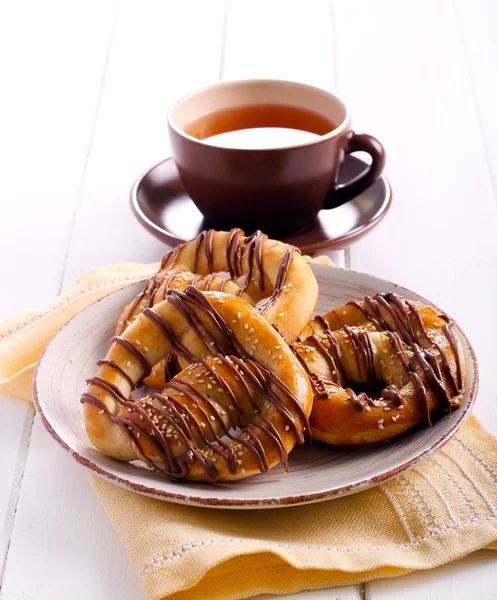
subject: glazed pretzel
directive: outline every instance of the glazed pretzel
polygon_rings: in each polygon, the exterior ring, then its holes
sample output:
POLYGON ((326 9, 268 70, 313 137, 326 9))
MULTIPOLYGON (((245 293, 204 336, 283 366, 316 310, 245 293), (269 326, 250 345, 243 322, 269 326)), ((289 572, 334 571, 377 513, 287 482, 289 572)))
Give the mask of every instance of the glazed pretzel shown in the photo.
MULTIPOLYGON (((121 335, 130 323, 134 321, 140 312, 147 307, 151 307, 165 299, 167 290, 173 289, 183 292, 188 285, 192 285, 201 291, 219 291, 241 297, 253 306, 253 301, 249 295, 242 291, 240 287, 234 281, 212 274, 204 276, 186 271, 171 271, 164 273, 159 273, 149 279, 141 293, 125 308, 118 322, 116 333, 121 335)), ((189 364, 180 356, 170 355, 152 367, 150 375, 143 379, 144 384, 161 390, 167 382, 189 364)))
MULTIPOLYGON (((183 290, 187 285, 193 285, 200 290, 222 291, 242 297, 257 308, 267 321, 276 326, 284 338, 289 342, 295 341, 311 317, 317 301, 318 289, 316 279, 297 248, 269 238, 259 231, 248 237, 239 228, 227 232, 209 230, 201 232, 194 240, 181 244, 163 258, 159 271, 146 285, 141 293, 124 311, 119 321, 117 332, 121 333, 145 307, 150 307, 164 299, 168 288, 183 290)), ((167 380, 164 376, 166 372, 164 362, 156 367, 145 383, 161 389, 167 380)))
POLYGON ((464 364, 459 342, 452 330, 452 322, 448 317, 423 304, 406 300, 393 293, 387 293, 365 298, 362 302, 352 302, 310 322, 293 349, 307 372, 312 383, 315 401, 310 420, 312 438, 331 444, 362 444, 383 441, 400 434, 421 422, 431 425, 431 414, 453 410, 461 405, 464 382, 464 364), (373 390, 379 391, 379 397, 372 399, 373 390))
POLYGON ((288 453, 297 442, 303 442, 303 434, 312 405, 312 389, 307 376, 294 355, 277 331, 253 308, 240 297, 217 292, 201 292, 189 285, 184 292, 169 290, 164 301, 143 310, 121 335, 115 337, 106 358, 100 362, 97 374, 89 380, 89 387, 82 397, 86 430, 92 443, 105 454, 126 461, 140 459, 170 478, 206 481, 229 481, 266 471, 282 461, 286 468, 288 453), (130 398, 131 391, 150 371, 152 366, 164 358, 177 354, 190 365, 169 382, 163 392, 136 401, 130 398))

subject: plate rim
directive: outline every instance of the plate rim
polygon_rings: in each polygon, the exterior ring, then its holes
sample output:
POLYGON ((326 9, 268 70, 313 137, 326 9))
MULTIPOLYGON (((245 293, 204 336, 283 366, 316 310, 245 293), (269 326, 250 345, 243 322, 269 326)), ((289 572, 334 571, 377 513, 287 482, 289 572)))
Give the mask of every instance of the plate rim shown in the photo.
MULTIPOLYGON (((287 496, 276 499, 222 499, 211 497, 201 497, 183 493, 176 493, 159 489, 153 486, 136 483, 112 473, 95 462, 83 456, 67 444, 52 425, 44 412, 38 389, 38 379, 44 357, 48 349, 58 336, 78 315, 111 295, 147 279, 144 278, 112 291, 86 306, 70 318, 51 338, 44 348, 35 366, 32 385, 33 402, 44 426, 53 439, 81 465, 101 478, 123 488, 149 497, 186 505, 225 509, 258 509, 281 508, 309 504, 341 497, 371 488, 413 468, 431 456, 451 439, 467 420, 473 409, 477 397, 479 385, 479 368, 475 352, 468 338, 457 322, 453 320, 466 345, 472 360, 474 379, 470 390, 467 404, 452 427, 429 447, 409 460, 376 476, 367 478, 355 483, 313 493, 296 496, 287 496)), ((438 306, 417 293, 404 286, 379 277, 351 269, 321 265, 313 265, 313 269, 318 271, 331 269, 355 274, 404 290, 420 298, 428 305, 443 312, 438 306)))
MULTIPOLYGON (((391 186, 384 172, 377 180, 382 180, 385 186, 385 199, 379 211, 362 227, 358 226, 344 234, 334 240, 330 239, 304 245, 300 248, 303 253, 308 253, 312 254, 318 251, 326 249, 336 251, 342 249, 359 240, 377 225, 381 222, 391 208, 393 195, 391 186)), ((142 225, 153 235, 158 239, 163 242, 175 245, 188 241, 159 226, 146 215, 143 210, 138 199, 138 190, 144 179, 147 175, 159 166, 168 161, 175 161, 172 155, 157 162, 150 167, 146 169, 140 174, 131 187, 129 199, 133 213, 142 225)), ((354 156, 349 156, 349 158, 359 161, 365 165, 368 164, 354 156)), ((292 236, 288 236, 288 243, 292 243, 291 240, 292 236)))

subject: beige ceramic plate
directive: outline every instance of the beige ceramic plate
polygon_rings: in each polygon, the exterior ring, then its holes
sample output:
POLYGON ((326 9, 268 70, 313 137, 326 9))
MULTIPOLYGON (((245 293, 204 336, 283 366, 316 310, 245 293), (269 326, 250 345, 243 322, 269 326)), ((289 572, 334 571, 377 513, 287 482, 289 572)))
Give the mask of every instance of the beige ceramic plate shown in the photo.
MULTIPOLYGON (((150 496, 179 503, 227 508, 265 508, 308 503, 364 490, 388 479, 426 459, 450 439, 467 418, 475 399, 478 381, 477 364, 471 347, 464 333, 457 326, 466 364, 466 388, 462 408, 440 419, 430 428, 423 428, 404 435, 391 443, 364 449, 326 447, 316 443, 297 447, 290 455, 290 474, 285 474, 280 466, 265 474, 227 484, 204 484, 189 482, 172 483, 137 463, 123 463, 100 454, 88 441, 84 428, 79 398, 85 387, 85 379, 94 373, 96 360, 105 356, 119 316, 123 308, 143 286, 138 283, 111 294, 83 310, 56 334, 46 348, 37 366, 34 384, 34 400, 44 425, 57 442, 85 467, 113 483, 150 496)), ((320 287, 318 312, 322 313, 352 300, 360 300, 367 294, 394 291, 405 297, 429 304, 427 300, 401 287, 371 276, 351 271, 313 265, 320 287)))

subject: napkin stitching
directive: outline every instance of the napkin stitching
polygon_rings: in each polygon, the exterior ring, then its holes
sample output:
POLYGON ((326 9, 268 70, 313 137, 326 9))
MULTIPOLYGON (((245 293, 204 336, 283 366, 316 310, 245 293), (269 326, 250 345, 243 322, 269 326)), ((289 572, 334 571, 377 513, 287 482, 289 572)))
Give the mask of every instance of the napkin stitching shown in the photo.
POLYGON ((423 473, 417 469, 412 470, 421 477, 427 482, 430 487, 432 487, 440 498, 445 506, 453 523, 457 523, 457 520, 453 511, 447 499, 440 488, 436 485, 434 481, 431 480, 427 474, 423 473))
POLYGON ((25 328, 35 323, 62 308, 63 308, 82 296, 94 291, 107 287, 111 285, 125 281, 140 281, 148 272, 148 271, 141 276, 130 275, 110 280, 84 288, 75 294, 72 294, 65 300, 40 313, 33 317, 9 329, 0 335, 0 340, 6 339, 25 328))
POLYGON ((456 438, 454 441, 456 443, 473 459, 492 480, 495 483, 497 483, 497 472, 485 461, 480 457, 478 455, 474 449, 467 444, 461 440, 456 438))
POLYGON ((464 492, 460 485, 450 472, 434 458, 433 457, 431 464, 435 465, 451 482, 454 486, 458 494, 466 508, 471 516, 476 516, 477 514, 472 502, 468 496, 464 492))
POLYGON ((426 504, 418 490, 414 484, 406 479, 403 475, 402 475, 397 478, 397 480, 404 488, 409 496, 412 496, 417 507, 422 517, 424 518, 426 526, 429 531, 436 526, 435 520, 431 511, 426 504))
POLYGON ((466 478, 473 486, 486 503, 494 517, 497 517, 497 512, 495 506, 490 499, 486 493, 465 468, 457 459, 450 455, 445 451, 441 451, 442 454, 448 458, 457 465, 459 469, 466 478))
POLYGON ((399 519, 410 542, 414 541, 414 536, 411 531, 406 520, 402 510, 397 502, 389 490, 388 490, 383 486, 378 487, 388 499, 394 511, 397 515, 399 519))
POLYGON ((179 550, 159 557, 148 562, 142 570, 140 578, 143 580, 145 576, 157 569, 200 548, 217 544, 232 543, 251 543, 279 547, 284 549, 297 550, 306 550, 332 552, 359 553, 364 553, 376 551, 387 551, 411 548, 430 538, 436 537, 448 531, 465 529, 464 528, 475 523, 495 523, 497 518, 493 517, 478 517, 466 521, 462 521, 457 524, 451 525, 444 525, 432 529, 423 536, 416 537, 412 542, 401 544, 395 544, 391 546, 381 546, 361 548, 343 548, 326 546, 310 545, 306 546, 294 544, 285 544, 264 540, 260 540, 237 538, 223 538, 208 540, 194 544, 181 547, 179 550))

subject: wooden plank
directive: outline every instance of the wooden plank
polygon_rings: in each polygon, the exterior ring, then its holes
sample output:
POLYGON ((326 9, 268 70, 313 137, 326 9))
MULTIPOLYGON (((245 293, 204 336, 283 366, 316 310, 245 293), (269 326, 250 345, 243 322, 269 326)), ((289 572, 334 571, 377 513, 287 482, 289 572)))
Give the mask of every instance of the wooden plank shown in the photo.
POLYGON ((1 600, 16 600, 20 598, 28 600, 43 599, 60 600, 75 599, 101 599, 118 598, 122 600, 136 600, 141 597, 139 581, 119 540, 116 533, 92 490, 85 470, 76 465, 75 461, 56 444, 36 416, 18 507, 15 525, 2 588, 1 600))
MULTIPOLYGON (((225 5, 223 1, 206 4, 200 1, 177 3, 150 2, 142 3, 127 1, 119 9, 106 77, 94 129, 65 269, 58 269, 57 288, 62 277, 64 287, 91 266, 129 260, 153 261, 160 257, 164 247, 144 232, 131 213, 128 202, 129 189, 134 178, 148 165, 168 154, 166 115, 175 98, 193 88, 209 83, 218 78, 225 5)), ((132 569, 124 549, 89 486, 85 471, 61 451, 36 419, 31 440, 2 590, 2 600, 45 598, 58 599, 138 599, 141 595, 138 578, 132 569)), ((70 23, 80 52, 85 52, 91 34, 76 34, 77 23, 70 23)), ((47 257, 47 264, 55 264, 53 257, 47 257)))
POLYGON ((170 155, 167 127, 167 113, 177 98, 190 91, 218 80, 222 45, 225 4, 223 0, 207 3, 197 0, 170 3, 156 0, 142 3, 126 1, 118 17, 114 43, 109 62, 109 70, 98 116, 78 213, 64 277, 65 286, 86 270, 96 265, 123 262, 155 262, 168 250, 165 245, 151 236, 138 222, 130 209, 129 194, 134 180, 147 168, 170 155))
POLYGON ((326 589, 308 591, 287 595, 264 595, 256 596, 253 600, 306 600, 361 600, 360 591, 358 587, 350 586, 345 587, 338 587, 326 589))
MULTIPOLYGON (((47 302, 57 295, 75 207, 85 163, 115 11, 114 2, 88 2, 83 6, 73 6, 60 2, 47 2, 42 5, 22 1, 14 3, 3 3, 0 8, 0 55, 7 59, 0 61, 0 76, 4 92, 0 100, 0 163, 2 167, 2 234, 0 238, 4 292, 0 297, 0 317, 47 302)), ((0 424, 0 454, 2 458, 0 472, 0 582, 2 577, 14 523, 30 436, 33 413, 33 407, 15 398, 1 397, 2 417, 0 424)))
POLYGON ((115 3, 93 0, 76 6, 62 2, 33 3, 26 1, 2 3, 0 10, 0 56, 9 58, 0 62, 0 75, 3 90, 15 93, 3 93, 0 102, 0 163, 2 167, 2 235, 0 239, 0 255, 16 258, 2 262, 2 281, 17 293, 2 294, 0 301, 0 317, 49 302, 58 291, 75 206, 79 193, 115 11, 115 3), (29 293, 21 293, 28 283, 29 293))
POLYGON ((495 75, 497 51, 497 3, 491 0, 474 0, 470 3, 459 0, 454 0, 457 21, 462 35, 466 61, 476 105, 480 133, 484 145, 487 163, 492 175, 494 198, 497 194, 497 116, 495 108, 497 104, 497 79, 495 75))
POLYGON ((3 458, 0 475, 3 483, 0 487, 0 582, 2 578, 14 524, 17 505, 23 474, 34 411, 31 405, 16 398, 1 396, 0 400, 2 411, 2 419, 0 419, 0 454, 3 458))
MULTIPOLYGON (((334 7, 337 59, 337 79, 340 93, 350 104, 356 130, 375 134, 385 145, 388 155, 387 174, 392 184, 394 199, 390 214, 376 230, 349 250, 351 267, 396 281, 419 292, 441 306, 458 320, 473 343, 480 363, 481 383, 476 412, 492 432, 497 432, 496 384, 494 374, 497 352, 493 343, 497 322, 493 300, 497 291, 497 224, 491 178, 487 165, 464 49, 452 5, 449 1, 432 2, 424 0, 410 6, 390 0, 372 4, 364 0, 335 0, 334 7)), ((396 579, 375 581, 366 585, 366 596, 372 600, 428 598, 446 599, 474 597, 476 579, 478 583, 478 598, 495 597, 495 578, 491 554, 480 553, 452 565, 396 579)), ((497 61, 494 53, 493 72, 497 61)))

